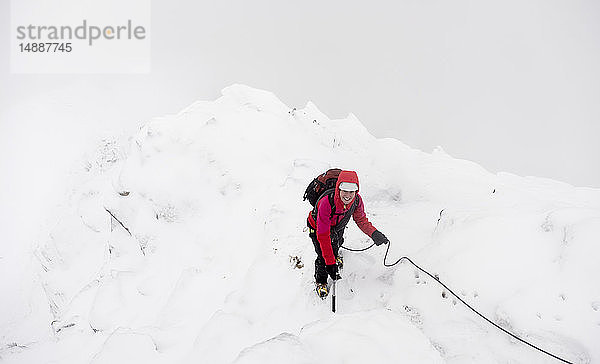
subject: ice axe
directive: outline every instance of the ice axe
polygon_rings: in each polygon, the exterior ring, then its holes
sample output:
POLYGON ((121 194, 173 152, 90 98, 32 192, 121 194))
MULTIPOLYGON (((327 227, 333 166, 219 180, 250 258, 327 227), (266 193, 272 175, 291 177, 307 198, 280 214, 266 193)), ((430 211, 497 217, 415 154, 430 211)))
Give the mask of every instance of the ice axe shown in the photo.
POLYGON ((332 312, 336 313, 336 287, 337 277, 333 279, 332 292, 332 312))

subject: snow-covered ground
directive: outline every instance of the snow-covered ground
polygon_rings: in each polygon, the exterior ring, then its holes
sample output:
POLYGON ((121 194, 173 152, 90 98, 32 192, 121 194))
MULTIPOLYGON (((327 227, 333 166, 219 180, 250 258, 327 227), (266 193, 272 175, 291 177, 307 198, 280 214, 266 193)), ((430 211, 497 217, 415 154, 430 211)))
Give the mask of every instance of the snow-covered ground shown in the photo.
MULTIPOLYGON (((344 251, 345 267, 337 287, 337 313, 332 313, 330 299, 323 301, 314 294, 313 275, 314 250, 304 228, 309 205, 300 198, 311 178, 331 167, 357 170, 369 220, 391 240, 387 264, 405 255, 432 273, 497 324, 542 348, 575 363, 600 362, 600 264, 600 190, 579 188, 551 180, 490 173, 476 164, 452 158, 439 148, 429 154, 413 149, 395 139, 375 139, 352 114, 342 120, 331 120, 310 103, 303 109, 291 109, 270 93, 236 84, 223 90, 223 96, 216 101, 195 103, 178 114, 149 121, 127 140, 105 140, 74 177, 72 192, 51 229, 32 248, 30 265, 0 260, 7 281, 12 270, 28 270, 31 280, 23 283, 0 317, 0 360, 9 363, 444 363, 551 363, 557 361, 522 344, 480 319, 431 279, 405 262, 390 268, 383 267, 384 246, 357 253, 344 251)), ((369 246, 371 241, 351 222, 346 232, 346 245, 354 249, 369 246)))

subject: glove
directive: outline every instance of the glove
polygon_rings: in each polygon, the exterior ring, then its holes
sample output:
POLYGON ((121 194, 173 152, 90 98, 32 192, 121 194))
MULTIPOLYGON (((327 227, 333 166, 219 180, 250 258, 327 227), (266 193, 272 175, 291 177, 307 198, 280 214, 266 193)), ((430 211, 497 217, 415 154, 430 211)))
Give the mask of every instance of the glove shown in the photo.
POLYGON ((378 246, 382 244, 387 244, 390 242, 389 241, 386 236, 382 233, 379 231, 377 230, 372 233, 371 237, 376 245, 378 246))
POLYGON ((326 265, 326 270, 329 276, 334 280, 339 279, 337 264, 333 264, 331 265, 326 265))

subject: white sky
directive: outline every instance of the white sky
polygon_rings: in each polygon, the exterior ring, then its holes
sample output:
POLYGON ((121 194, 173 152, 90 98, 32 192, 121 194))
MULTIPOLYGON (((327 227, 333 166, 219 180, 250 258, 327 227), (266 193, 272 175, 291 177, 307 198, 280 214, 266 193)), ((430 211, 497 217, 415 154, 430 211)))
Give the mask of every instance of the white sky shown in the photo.
MULTIPOLYGON (((395 137, 411 146, 427 151, 440 144, 452 156, 472 160, 493 172, 501 171, 552 178, 581 186, 600 187, 600 57, 600 1, 545 0, 517 1, 307 1, 291 3, 279 1, 152 1, 152 73, 144 75, 9 75, 9 0, 0 0, 0 165, 3 175, 0 182, 2 206, 18 210, 23 201, 61 201, 66 174, 94 138, 135 129, 141 121, 179 110, 196 100, 215 100, 222 88, 236 82, 272 91, 291 107, 302 107, 310 99, 332 119, 354 113, 376 137, 395 137)), ((29 216, 37 212, 22 210, 29 216)))

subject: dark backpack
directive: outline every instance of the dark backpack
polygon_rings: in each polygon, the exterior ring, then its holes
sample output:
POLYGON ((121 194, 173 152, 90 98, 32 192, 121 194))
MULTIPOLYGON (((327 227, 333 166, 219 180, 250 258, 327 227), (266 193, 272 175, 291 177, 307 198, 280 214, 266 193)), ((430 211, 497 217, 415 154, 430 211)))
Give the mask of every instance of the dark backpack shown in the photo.
POLYGON ((315 206, 320 197, 327 191, 335 188, 341 169, 335 168, 329 170, 313 179, 307 187, 303 196, 303 200, 308 200, 311 205, 315 206))

